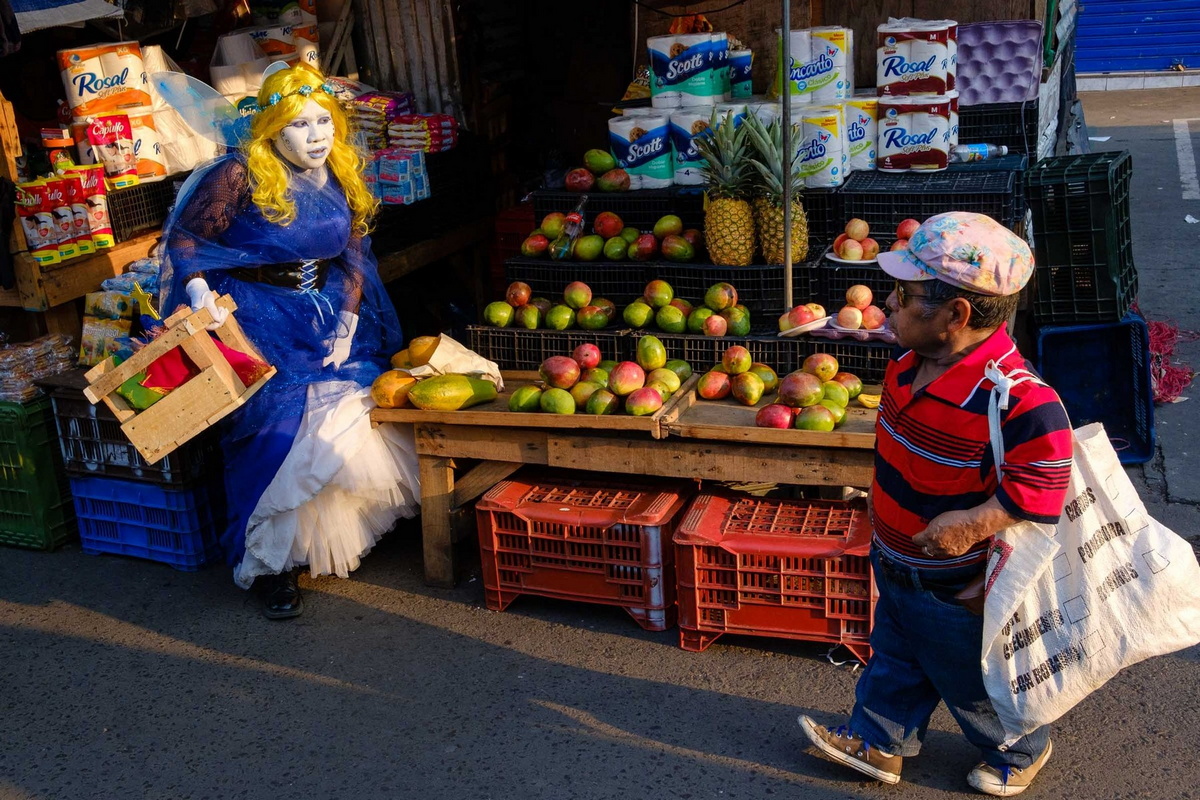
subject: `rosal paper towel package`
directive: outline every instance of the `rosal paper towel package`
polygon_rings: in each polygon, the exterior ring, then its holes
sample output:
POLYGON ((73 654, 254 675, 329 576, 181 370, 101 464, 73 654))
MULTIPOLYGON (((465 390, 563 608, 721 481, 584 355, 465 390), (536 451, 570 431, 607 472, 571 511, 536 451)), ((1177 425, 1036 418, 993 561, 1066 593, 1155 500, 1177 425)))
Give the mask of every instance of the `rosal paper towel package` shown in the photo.
POLYGON ((730 65, 731 99, 745 99, 751 97, 752 93, 753 56, 752 50, 730 50, 730 65))
POLYGON ((806 110, 800 117, 800 143, 801 161, 798 171, 808 188, 823 188, 840 186, 844 180, 848 160, 845 143, 846 133, 841 107, 831 106, 806 110))
POLYGON ((712 107, 703 106, 689 109, 681 109, 670 113, 669 126, 673 157, 674 171, 673 180, 676 185, 701 185, 704 181, 702 169, 706 164, 695 144, 697 137, 703 135, 709 130, 712 111, 712 107))
POLYGON ((299 60, 319 69, 320 65, 319 40, 318 26, 313 24, 293 26, 293 39, 299 60))
POLYGON ((100 44, 57 51, 57 59, 65 90, 68 106, 76 119, 132 108, 147 106, 151 103, 146 73, 142 59, 140 47, 137 42, 121 42, 109 44, 100 44))
POLYGON ((878 26, 876 47, 877 61, 877 94, 909 96, 928 95, 943 95, 953 87, 951 60, 951 29, 955 35, 954 58, 956 63, 956 49, 957 23, 951 20, 932 21, 904 18, 891 20, 878 26))
POLYGON ((666 114, 654 116, 632 117, 620 116, 609 120, 610 149, 619 166, 630 174, 630 189, 655 188, 664 188, 672 184, 674 177, 674 167, 669 132, 669 120, 666 114))
POLYGON ((848 170, 872 170, 876 168, 876 155, 878 107, 878 100, 875 95, 851 98, 842 105, 846 127, 848 170))
POLYGON ((811 64, 830 67, 829 71, 815 76, 812 82, 814 102, 823 106, 848 99, 853 95, 853 30, 835 25, 811 28, 811 64))
POLYGON ((883 96, 879 98, 877 166, 880 171, 902 172, 912 170, 933 171, 945 169, 948 165, 949 151, 951 145, 951 109, 957 97, 944 95, 938 96, 923 95, 919 96, 883 96))
POLYGON ((650 37, 647 42, 651 66, 650 84, 652 105, 656 108, 677 108, 713 104, 715 100, 711 34, 687 34, 650 37))

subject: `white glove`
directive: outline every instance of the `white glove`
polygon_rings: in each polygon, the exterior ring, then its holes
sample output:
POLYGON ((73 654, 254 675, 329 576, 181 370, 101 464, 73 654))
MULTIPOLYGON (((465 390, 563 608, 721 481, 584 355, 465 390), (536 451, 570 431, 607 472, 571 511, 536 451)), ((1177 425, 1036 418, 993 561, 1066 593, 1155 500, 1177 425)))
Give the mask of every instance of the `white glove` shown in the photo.
POLYGON ((228 316, 228 309, 216 305, 216 296, 210 289, 205 279, 201 277, 197 277, 190 280, 185 287, 192 311, 198 311, 202 308, 208 309, 214 322, 207 326, 207 330, 215 330, 224 324, 228 316))
POLYGON ((336 370, 349 358, 353 339, 359 319, 358 315, 352 312, 343 310, 339 314, 339 322, 335 337, 331 343, 331 350, 322 363, 322 367, 332 364, 336 370), (343 336, 336 335, 345 327, 347 333, 343 336))

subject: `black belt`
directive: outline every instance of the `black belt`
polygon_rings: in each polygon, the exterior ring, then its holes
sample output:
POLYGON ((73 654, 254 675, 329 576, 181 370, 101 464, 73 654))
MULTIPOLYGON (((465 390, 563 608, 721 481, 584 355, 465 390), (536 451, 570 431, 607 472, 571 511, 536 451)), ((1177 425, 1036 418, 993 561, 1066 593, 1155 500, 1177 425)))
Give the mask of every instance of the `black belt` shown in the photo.
POLYGON ((233 268, 226 271, 230 276, 242 281, 263 283, 273 286, 294 289, 314 289, 319 291, 323 288, 328 277, 329 262, 326 258, 266 265, 250 268, 233 268))
MULTIPOLYGON (((912 574, 911 569, 902 567, 891 562, 887 557, 880 554, 879 562, 881 566, 884 579, 897 586, 908 589, 919 589, 927 591, 942 593, 954 593, 959 591, 977 575, 967 575, 952 582, 945 582, 927 579, 922 575, 919 582, 919 587, 912 574)), ((977 572, 982 573, 986 565, 981 563, 977 572)))

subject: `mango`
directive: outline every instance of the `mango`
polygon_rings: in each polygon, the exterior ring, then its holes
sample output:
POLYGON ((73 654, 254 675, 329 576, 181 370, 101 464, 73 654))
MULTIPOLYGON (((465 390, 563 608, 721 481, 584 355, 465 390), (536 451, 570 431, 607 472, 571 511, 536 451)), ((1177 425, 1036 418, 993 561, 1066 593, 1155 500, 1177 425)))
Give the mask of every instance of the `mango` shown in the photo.
POLYGON ((818 405, 827 408, 833 414, 836 428, 844 422, 847 412, 845 406, 841 405, 834 401, 827 399, 822 399, 818 405))
POLYGON ((581 382, 585 381, 595 383, 599 385, 603 388, 607 388, 609 379, 609 374, 608 370, 597 366, 592 368, 585 369, 582 373, 580 377, 581 382))
POLYGON ((615 158, 608 151, 599 149, 590 149, 584 153, 584 163, 588 170, 595 175, 599 176, 617 168, 617 163, 615 158))
POLYGON ((396 369, 408 369, 415 366, 412 362, 409 350, 406 348, 393 355, 390 360, 391 366, 396 369))
POLYGON ((560 304, 552 307, 546 315, 545 320, 546 327, 553 330, 566 330, 575 326, 576 320, 576 312, 568 306, 560 304))
POLYGON ((541 388, 535 385, 528 385, 518 388, 510 397, 508 407, 511 412, 536 412, 540 410, 540 399, 543 392, 541 388))
POLYGON ((569 389, 579 381, 581 372, 580 366, 573 358, 566 356, 551 356, 541 363, 539 370, 539 374, 542 380, 550 387, 554 388, 569 389))
POLYGON ((576 322, 581 329, 588 330, 597 330, 602 329, 607 326, 609 319, 608 315, 601 309, 591 305, 587 305, 577 311, 576 318, 576 322))
POLYGON ((643 416, 653 414, 662 407, 663 399, 658 391, 649 387, 643 387, 633 392, 625 399, 625 413, 635 416, 643 416))
POLYGON ((813 406, 820 402, 824 397, 824 389, 820 379, 809 373, 802 371, 795 371, 782 379, 779 388, 779 402, 794 408, 813 406))
POLYGON ((664 368, 673 371, 679 378, 681 383, 686 381, 692 376, 693 372, 692 368, 688 362, 678 359, 671 359, 666 362, 664 368))
POLYGON ((491 303, 485 307, 483 315, 485 322, 490 325, 497 327, 508 327, 512 321, 514 314, 514 308, 505 301, 497 301, 491 303))
POLYGON ((704 305, 715 311, 720 311, 738 304, 738 295, 736 289, 728 283, 719 283, 710 287, 705 294, 704 305))
POLYGON ((852 373, 842 371, 834 375, 833 380, 838 382, 845 386, 848 392, 849 399, 853 400, 861 394, 863 386, 862 380, 852 373))
POLYGON ((797 415, 794 422, 794 428, 802 430, 825 431, 832 431, 837 425, 832 411, 819 403, 805 408, 797 415))
POLYGON ((673 371, 664 366, 650 371, 647 377, 647 384, 656 383, 660 383, 667 387, 668 393, 673 393, 679 390, 682 382, 679 376, 673 371))
POLYGON ((687 332, 694 334, 701 335, 705 333, 705 321, 715 313, 711 309, 702 306, 693 310, 688 317, 687 324, 687 332))
POLYGON ((550 388, 543 392, 540 398, 540 406, 543 412, 567 415, 575 414, 576 406, 574 398, 567 390, 559 388, 550 388))
POLYGON ((760 362, 755 362, 751 364, 749 371, 757 375, 763 381, 764 387, 764 394, 770 394, 775 392, 779 386, 779 378, 776 372, 769 366, 760 362))
POLYGON ((641 336, 637 344, 636 357, 637 364, 647 371, 664 367, 667 361, 666 349, 657 337, 651 335, 641 336))
POLYGON ((645 303, 639 300, 632 303, 626 307, 623 313, 623 318, 625 323, 635 328, 644 328, 649 324, 650 320, 654 318, 655 313, 652 307, 645 303))
POLYGON ((670 304, 659 309, 655 316, 655 321, 658 328, 663 331, 669 333, 685 333, 687 323, 686 314, 677 307, 670 304))
POLYGON ((728 348, 724 353, 722 359, 722 365, 727 373, 734 375, 747 372, 753 362, 751 355, 745 347, 739 345, 735 345, 728 348))
POLYGON ((822 383, 824 392, 823 400, 829 400, 845 408, 850 400, 847 388, 841 383, 833 380, 829 380, 822 383))
POLYGON ((697 393, 700 398, 707 400, 718 400, 729 396, 731 389, 731 383, 730 376, 723 372, 710 371, 701 377, 697 385, 697 393))
POLYGON ((585 410, 587 414, 598 415, 609 415, 615 413, 620 406, 620 399, 614 394, 606 389, 599 389, 591 394, 587 402, 585 410))
POLYGON ((755 373, 746 371, 735 375, 731 381, 731 393, 736 400, 745 406, 754 406, 761 400, 764 390, 764 385, 761 379, 755 373))
POLYGON ((743 337, 749 335, 751 328, 751 322, 749 313, 740 307, 734 307, 720 311, 720 315, 727 321, 727 331, 729 336, 743 337))
POLYGON ((443 375, 421 380, 408 391, 408 399, 415 407, 426 410, 458 410, 495 400, 497 396, 496 386, 491 382, 462 375, 443 375))
POLYGON ((625 361, 618 364, 610 371, 609 390, 619 396, 625 396, 645 386, 645 371, 637 363, 625 361))
POLYGON ((580 381, 573 386, 569 391, 576 404, 576 410, 581 411, 585 409, 587 402, 596 391, 603 389, 599 384, 585 381, 580 381))

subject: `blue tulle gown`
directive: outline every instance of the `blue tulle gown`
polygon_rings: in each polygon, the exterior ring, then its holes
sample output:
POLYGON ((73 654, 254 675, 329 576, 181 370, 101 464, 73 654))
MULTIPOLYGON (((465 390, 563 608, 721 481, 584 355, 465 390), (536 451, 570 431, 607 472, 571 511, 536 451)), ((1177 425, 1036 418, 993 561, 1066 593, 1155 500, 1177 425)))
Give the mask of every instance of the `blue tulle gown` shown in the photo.
POLYGON ((297 219, 286 227, 267 221, 252 202, 244 157, 234 153, 194 173, 183 188, 165 227, 161 306, 167 314, 188 301, 184 285, 199 273, 217 295, 230 294, 238 306, 235 316, 249 338, 278 373, 241 408, 220 423, 229 519, 221 541, 238 585, 249 586, 255 577, 307 563, 314 574, 347 574, 397 518, 415 514, 419 491, 411 435, 388 425, 372 430, 365 415, 370 411, 369 387, 402 343, 400 325, 377 272, 368 237, 352 233, 349 205, 331 172, 322 183, 292 169, 290 193, 297 206, 297 219), (230 269, 299 262, 305 259, 329 259, 328 275, 323 287, 301 290, 243 280, 228 273, 230 269), (360 316, 348 359, 338 368, 322 365, 336 334, 346 332, 338 313, 351 310, 360 316))

